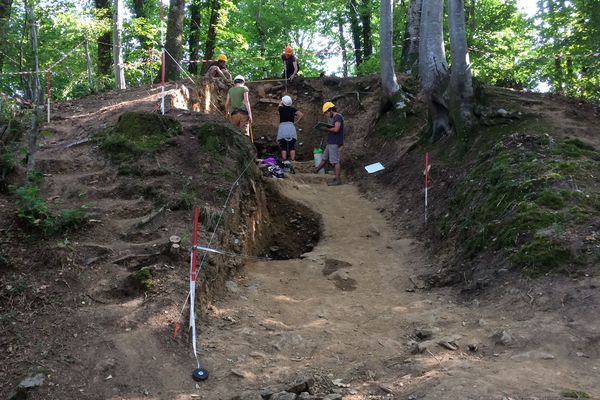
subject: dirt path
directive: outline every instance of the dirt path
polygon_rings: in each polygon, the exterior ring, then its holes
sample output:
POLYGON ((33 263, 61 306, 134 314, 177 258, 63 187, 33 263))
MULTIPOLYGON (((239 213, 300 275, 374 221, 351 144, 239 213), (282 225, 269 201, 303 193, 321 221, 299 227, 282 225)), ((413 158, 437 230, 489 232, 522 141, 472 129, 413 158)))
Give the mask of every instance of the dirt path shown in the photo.
MULTIPOLYGON (((295 180, 279 182, 283 194, 312 208, 323 216, 324 234, 318 246, 301 260, 258 262, 249 264, 225 300, 215 306, 209 318, 209 327, 201 333, 201 361, 212 372, 209 380, 201 384, 202 398, 215 399, 278 382, 291 382, 294 377, 317 376, 328 382, 337 379, 350 386, 343 389, 345 399, 390 398, 420 398, 435 399, 531 397, 559 398, 562 391, 572 388, 599 394, 600 386, 594 378, 600 365, 596 353, 576 353, 583 343, 555 313, 546 314, 516 303, 512 305, 486 306, 476 301, 462 305, 454 305, 452 293, 442 290, 427 292, 414 289, 414 277, 426 267, 421 245, 409 237, 398 237, 372 203, 360 196, 356 187, 350 184, 332 188, 297 176, 295 180), (419 346, 423 352, 414 353, 408 343, 418 329, 425 338, 416 340, 412 347, 419 346), (449 342, 458 346, 457 351, 444 348, 437 342, 449 342)), ((599 333, 595 325, 588 333, 599 333)))

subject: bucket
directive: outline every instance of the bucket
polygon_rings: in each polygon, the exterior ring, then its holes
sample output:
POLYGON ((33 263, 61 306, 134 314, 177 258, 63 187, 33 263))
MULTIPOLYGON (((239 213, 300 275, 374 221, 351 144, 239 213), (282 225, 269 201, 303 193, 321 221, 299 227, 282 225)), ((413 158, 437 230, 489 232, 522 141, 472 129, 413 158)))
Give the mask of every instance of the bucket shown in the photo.
MULTIPOLYGON (((323 150, 319 148, 316 149, 315 148, 313 152, 315 168, 319 166, 322 160, 323 152, 323 150)), ((325 169, 323 168, 317 173, 321 174, 325 174, 325 169)))

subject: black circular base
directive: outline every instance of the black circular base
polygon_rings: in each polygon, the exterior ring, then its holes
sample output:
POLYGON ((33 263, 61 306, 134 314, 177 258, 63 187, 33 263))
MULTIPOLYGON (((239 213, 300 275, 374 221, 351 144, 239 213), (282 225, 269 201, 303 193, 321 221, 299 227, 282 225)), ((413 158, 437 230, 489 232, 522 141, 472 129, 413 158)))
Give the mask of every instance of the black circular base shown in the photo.
POLYGON ((203 381, 207 379, 209 375, 208 371, 206 369, 200 368, 196 368, 198 369, 194 369, 192 373, 192 376, 195 381, 203 381))

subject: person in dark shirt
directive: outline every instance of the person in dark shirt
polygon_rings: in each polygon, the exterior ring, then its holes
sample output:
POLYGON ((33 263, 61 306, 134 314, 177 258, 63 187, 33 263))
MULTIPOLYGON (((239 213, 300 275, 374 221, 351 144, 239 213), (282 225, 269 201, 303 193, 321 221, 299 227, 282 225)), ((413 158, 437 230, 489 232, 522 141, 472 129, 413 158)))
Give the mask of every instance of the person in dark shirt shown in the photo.
POLYGON ((341 185, 341 174, 340 149, 343 145, 344 141, 344 119, 342 115, 338 113, 335 105, 331 102, 326 102, 322 108, 323 113, 325 117, 330 119, 332 127, 325 130, 328 132, 327 140, 327 144, 323 154, 321 162, 318 167, 315 168, 314 172, 317 173, 329 162, 334 165, 335 178, 327 184, 331 186, 341 185))
POLYGON ((298 65, 298 61, 297 57, 293 53, 293 49, 290 47, 286 47, 281 57, 284 68, 284 72, 282 76, 284 78, 291 81, 296 77, 299 69, 298 65))
POLYGON ((281 152, 281 158, 283 161, 287 160, 288 153, 291 161, 295 161, 295 157, 296 153, 295 146, 297 139, 297 133, 295 125, 302 119, 303 113, 292 106, 292 98, 287 95, 282 97, 278 110, 279 112, 280 121, 277 135, 277 139, 281 152))
POLYGON ((219 54, 216 62, 211 65, 207 70, 205 76, 213 78, 220 78, 225 80, 231 82, 232 78, 231 73, 227 70, 226 66, 227 58, 225 54, 219 54))

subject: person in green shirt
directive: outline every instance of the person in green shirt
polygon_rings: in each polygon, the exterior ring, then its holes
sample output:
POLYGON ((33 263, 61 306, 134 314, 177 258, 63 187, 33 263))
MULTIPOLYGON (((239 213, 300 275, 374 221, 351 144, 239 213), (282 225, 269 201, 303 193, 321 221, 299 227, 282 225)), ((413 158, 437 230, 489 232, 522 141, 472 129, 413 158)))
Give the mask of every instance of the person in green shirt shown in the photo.
POLYGON ((230 121, 243 133, 247 136, 249 136, 249 126, 252 122, 252 114, 249 99, 249 89, 244 85, 245 79, 243 76, 239 75, 234 78, 234 86, 228 91, 225 103, 225 107, 226 115, 230 115, 230 121))

